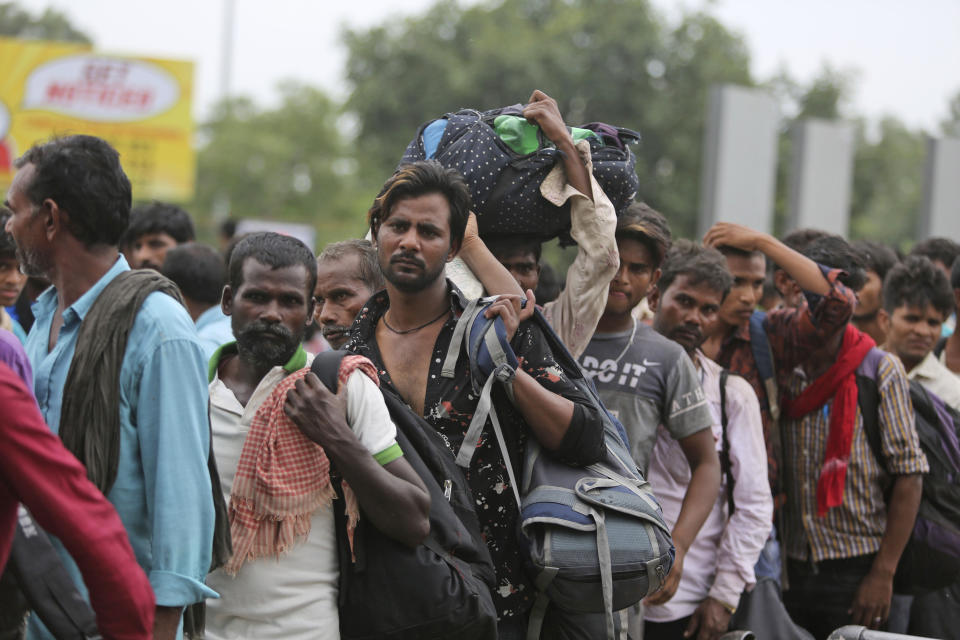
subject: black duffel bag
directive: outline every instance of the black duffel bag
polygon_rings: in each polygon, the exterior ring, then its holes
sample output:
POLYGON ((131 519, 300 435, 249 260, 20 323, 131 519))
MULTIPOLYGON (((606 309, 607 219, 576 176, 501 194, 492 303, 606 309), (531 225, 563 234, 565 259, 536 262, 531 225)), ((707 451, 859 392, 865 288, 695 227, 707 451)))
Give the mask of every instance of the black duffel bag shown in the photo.
MULTIPOLYGON (((398 397, 388 390, 382 390, 386 405, 397 428, 397 441, 405 458, 430 492, 430 534, 413 550, 382 533, 362 514, 354 532, 352 556, 346 533, 346 517, 342 498, 333 502, 340 565, 339 600, 340 636, 345 640, 496 640, 496 614, 490 590, 495 583, 495 574, 488 550, 482 539, 471 496, 464 477, 439 435, 398 397)), ((312 371, 332 391, 336 392, 339 364, 346 351, 326 351, 313 360, 312 371)), ((341 498, 340 478, 333 476, 334 486, 341 498)))
MULTIPOLYGON (((446 167, 456 169, 463 174, 469 186, 481 236, 522 235, 546 241, 559 236, 561 244, 571 244, 569 203, 559 208, 542 197, 539 189, 542 182, 560 159, 560 152, 541 135, 539 149, 526 155, 517 154, 500 137, 493 128, 495 117, 503 115, 522 116, 523 105, 517 105, 482 112, 467 109, 445 115, 440 119, 448 121, 434 153, 429 155, 424 146, 423 133, 435 120, 423 124, 406 150, 400 164, 433 158, 446 167)), ((630 204, 637 194, 639 183, 635 170, 636 158, 628 146, 639 141, 640 135, 634 131, 600 123, 591 123, 580 126, 595 132, 599 137, 589 139, 594 177, 618 212, 630 204)))

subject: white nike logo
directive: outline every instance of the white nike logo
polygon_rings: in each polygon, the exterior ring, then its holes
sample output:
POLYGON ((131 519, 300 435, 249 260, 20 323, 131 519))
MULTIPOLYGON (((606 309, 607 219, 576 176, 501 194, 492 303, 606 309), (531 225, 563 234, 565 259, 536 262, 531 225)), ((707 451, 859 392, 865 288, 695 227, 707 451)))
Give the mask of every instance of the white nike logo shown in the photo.
POLYGON ((643 366, 647 367, 658 366, 662 363, 657 362, 653 362, 649 361, 645 358, 643 360, 643 366))

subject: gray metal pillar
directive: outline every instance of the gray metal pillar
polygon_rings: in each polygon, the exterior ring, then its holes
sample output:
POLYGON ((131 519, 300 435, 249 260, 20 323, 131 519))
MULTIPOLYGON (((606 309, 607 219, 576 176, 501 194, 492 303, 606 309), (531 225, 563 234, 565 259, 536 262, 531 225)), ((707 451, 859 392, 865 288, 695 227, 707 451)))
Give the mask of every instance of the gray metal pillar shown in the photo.
POLYGON ((918 240, 936 236, 960 241, 960 138, 929 138, 928 143, 928 152, 925 171, 924 197, 921 212, 918 240))
POLYGON ((846 237, 849 231, 850 201, 852 182, 855 135, 853 126, 849 123, 808 118, 793 125, 793 149, 787 226, 788 230, 800 228, 816 228, 846 237))
POLYGON ((764 232, 772 232, 777 156, 777 142, 780 117, 777 101, 765 91, 732 85, 720 85, 712 87, 705 136, 698 231, 701 236, 716 221, 736 222, 764 232))

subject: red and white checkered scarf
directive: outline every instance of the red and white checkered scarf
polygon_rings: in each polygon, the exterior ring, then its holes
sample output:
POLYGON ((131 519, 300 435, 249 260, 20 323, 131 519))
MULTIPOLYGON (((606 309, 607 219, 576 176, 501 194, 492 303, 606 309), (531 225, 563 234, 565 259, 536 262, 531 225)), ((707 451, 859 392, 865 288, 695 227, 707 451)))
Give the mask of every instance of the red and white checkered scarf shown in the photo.
MULTIPOLYGON (((311 517, 318 508, 329 508, 336 494, 330 479, 330 463, 322 447, 309 440, 284 412, 283 407, 289 390, 311 371, 308 367, 288 375, 271 393, 256 412, 242 449, 231 493, 229 515, 234 554, 223 568, 235 576, 246 560, 271 555, 279 556, 307 538, 311 529, 311 517)), ((345 356, 338 372, 338 396, 346 393, 346 379, 358 368, 379 385, 376 369, 369 360, 361 356, 345 356)), ((348 525, 348 536, 352 547, 353 532, 359 517, 357 501, 347 483, 342 482, 348 525)))

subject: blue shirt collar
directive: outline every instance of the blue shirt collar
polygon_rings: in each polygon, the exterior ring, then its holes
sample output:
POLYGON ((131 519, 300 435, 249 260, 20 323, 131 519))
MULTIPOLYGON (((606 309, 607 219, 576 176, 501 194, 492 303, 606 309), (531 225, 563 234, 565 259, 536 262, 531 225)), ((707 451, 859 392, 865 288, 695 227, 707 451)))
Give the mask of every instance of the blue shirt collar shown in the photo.
POLYGON ((196 327, 198 330, 213 323, 227 318, 219 304, 204 311, 197 319, 195 323, 196 327))
MULTIPOLYGON (((63 312, 65 319, 71 310, 82 321, 103 289, 115 278, 123 272, 130 270, 129 265, 122 254, 119 254, 117 259, 108 271, 89 289, 63 312)), ((57 303, 57 292, 55 286, 51 286, 39 296, 33 306, 35 316, 48 315, 55 311, 57 303)))

